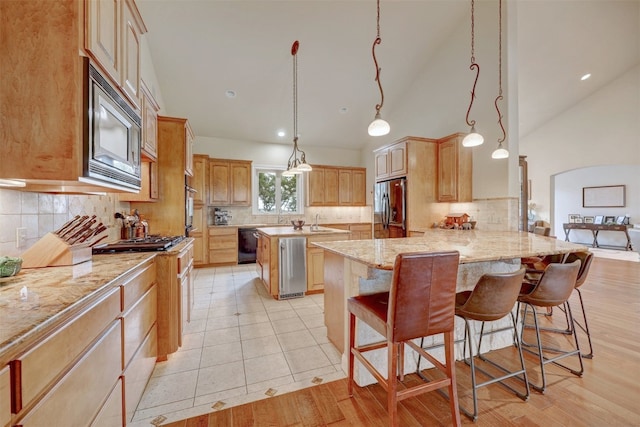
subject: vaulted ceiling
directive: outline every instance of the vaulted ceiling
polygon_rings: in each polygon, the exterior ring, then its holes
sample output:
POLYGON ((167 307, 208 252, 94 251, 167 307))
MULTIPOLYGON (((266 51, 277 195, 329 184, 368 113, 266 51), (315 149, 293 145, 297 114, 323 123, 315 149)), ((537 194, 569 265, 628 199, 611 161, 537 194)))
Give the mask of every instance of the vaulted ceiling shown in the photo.
MULTIPOLYGON (((189 118, 197 136, 290 144, 293 118, 291 43, 299 39, 298 68, 299 101, 298 116, 300 135, 308 145, 359 148, 372 141, 365 131, 373 117, 375 104, 380 100, 370 48, 376 35, 376 1, 286 0, 229 1, 207 0, 136 0, 149 31, 146 35, 164 104, 162 113, 189 118), (279 129, 288 132, 284 138, 276 136, 279 129), (234 99, 228 96, 228 90, 235 93, 234 99)), ((517 32, 518 106, 521 137, 612 81, 640 62, 640 2, 636 0, 517 0, 517 32), (579 80, 586 72, 593 74, 586 83, 579 80)), ((377 52, 382 68, 386 113, 391 115, 433 54, 445 44, 448 36, 455 31, 469 31, 470 1, 448 0, 381 0, 381 34, 383 41, 377 52)))

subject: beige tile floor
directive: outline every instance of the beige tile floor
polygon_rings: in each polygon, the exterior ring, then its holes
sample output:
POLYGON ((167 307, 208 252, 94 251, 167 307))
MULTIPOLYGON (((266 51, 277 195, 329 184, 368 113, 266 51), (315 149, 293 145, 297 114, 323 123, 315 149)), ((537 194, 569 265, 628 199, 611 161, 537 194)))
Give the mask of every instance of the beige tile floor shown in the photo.
POLYGON ((340 365, 340 354, 327 339, 323 318, 323 295, 319 294, 283 301, 273 300, 266 292, 256 273, 254 263, 230 267, 195 269, 195 295, 192 319, 185 332, 184 345, 165 362, 157 363, 130 425, 136 427, 157 425, 194 416, 311 386, 320 381, 326 382, 345 377, 340 365))

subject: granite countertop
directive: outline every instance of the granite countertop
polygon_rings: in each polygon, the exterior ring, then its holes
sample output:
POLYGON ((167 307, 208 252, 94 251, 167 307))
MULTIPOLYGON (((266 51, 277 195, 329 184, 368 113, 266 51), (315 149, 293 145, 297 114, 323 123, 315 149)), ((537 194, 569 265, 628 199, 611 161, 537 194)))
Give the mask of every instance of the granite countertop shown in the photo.
POLYGON ((140 265, 157 256, 162 256, 181 250, 189 243, 193 242, 193 238, 188 238, 165 252, 127 252, 93 255, 91 260, 70 266, 23 269, 15 276, 0 279, 0 366, 7 362, 6 358, 14 357, 17 348, 46 333, 79 307, 89 303, 110 289, 118 278, 140 265), (26 295, 22 291, 26 286, 26 295))
POLYGON ((334 235, 338 234, 349 235, 350 231, 319 226, 318 231, 311 231, 311 226, 306 225, 300 230, 296 230, 291 226, 284 226, 262 227, 257 229, 257 231, 262 233, 271 237, 306 237, 320 235, 334 235))
POLYGON ((314 245, 353 260, 361 262, 373 268, 391 270, 397 254, 409 252, 430 252, 456 250, 460 252, 460 263, 468 263, 501 260, 588 250, 586 246, 567 242, 553 238, 540 236, 525 232, 495 232, 475 230, 426 230, 424 236, 417 237, 386 239, 357 240, 334 242, 314 242, 314 245))

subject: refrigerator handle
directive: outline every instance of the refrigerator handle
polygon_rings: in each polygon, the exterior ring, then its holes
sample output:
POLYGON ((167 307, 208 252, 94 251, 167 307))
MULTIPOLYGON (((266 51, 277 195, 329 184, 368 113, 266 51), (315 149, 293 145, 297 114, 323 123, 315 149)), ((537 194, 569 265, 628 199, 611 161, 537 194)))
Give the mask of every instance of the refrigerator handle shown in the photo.
POLYGON ((384 230, 389 228, 390 216, 390 203, 388 194, 384 194, 383 197, 383 226, 384 230))

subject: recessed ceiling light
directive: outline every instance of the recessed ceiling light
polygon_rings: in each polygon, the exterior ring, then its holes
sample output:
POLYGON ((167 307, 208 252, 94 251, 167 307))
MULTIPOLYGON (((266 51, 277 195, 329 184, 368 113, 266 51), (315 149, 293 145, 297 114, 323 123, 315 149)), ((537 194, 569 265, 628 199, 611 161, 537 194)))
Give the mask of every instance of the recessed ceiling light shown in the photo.
POLYGON ((589 73, 586 74, 581 77, 582 82, 583 81, 589 79, 591 76, 591 74, 589 73))
POLYGON ((233 90, 227 90, 225 93, 226 97, 229 98, 235 98, 236 96, 236 92, 233 90))
POLYGON ((348 108, 346 107, 342 107, 339 109, 340 113, 344 114, 348 112, 348 108))
POLYGON ((287 133, 283 130, 279 130, 277 133, 278 136, 280 137, 284 137, 286 134, 287 133))

